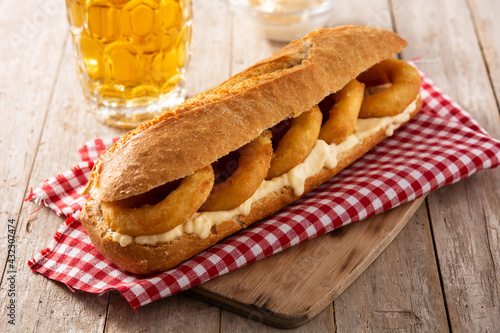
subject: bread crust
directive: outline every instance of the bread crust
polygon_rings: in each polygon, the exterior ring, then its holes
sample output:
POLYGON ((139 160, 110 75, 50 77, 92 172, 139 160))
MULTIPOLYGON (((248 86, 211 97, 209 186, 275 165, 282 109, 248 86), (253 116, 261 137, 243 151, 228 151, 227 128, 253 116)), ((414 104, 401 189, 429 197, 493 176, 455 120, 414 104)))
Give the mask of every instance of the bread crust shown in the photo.
MULTIPOLYGON (((382 129, 361 141, 352 149, 337 156, 338 164, 334 169, 323 168, 319 173, 306 179, 304 193, 300 196, 295 195, 293 189, 288 186, 276 191, 253 203, 249 214, 245 216, 235 216, 212 227, 207 238, 201 239, 195 234, 186 234, 168 242, 151 245, 131 244, 123 247, 113 239, 113 232, 105 222, 101 209, 101 202, 114 201, 144 193, 167 182, 187 176, 246 144, 268 129, 286 118, 295 117, 310 109, 330 94, 339 90, 365 70, 401 51, 408 44, 402 38, 391 32, 380 29, 354 26, 317 30, 302 39, 293 42, 267 59, 261 61, 218 86, 187 101, 168 113, 162 115, 130 132, 104 152, 94 166, 86 191, 91 196, 81 213, 80 218, 91 240, 99 252, 123 270, 137 274, 150 274, 167 270, 194 256, 232 234, 270 215, 303 196, 331 178, 381 141, 386 137, 386 128, 382 129)), ((412 117, 419 111, 422 102, 420 98, 412 117)))
MULTIPOLYGON (((236 216, 231 219, 226 220, 214 226, 207 238, 203 239, 194 234, 187 234, 170 242, 153 245, 141 245, 134 243, 124 247, 112 239, 112 232, 106 224, 100 210, 100 205, 98 201, 90 198, 82 211, 80 218, 92 242, 100 253, 120 268, 131 273, 145 275, 165 271, 172 268, 238 231, 273 214, 289 204, 299 199, 336 175, 387 137, 385 126, 372 135, 359 142, 355 147, 337 156, 338 163, 336 167, 332 169, 323 168, 319 173, 306 179, 304 193, 300 196, 295 195, 293 189, 288 186, 269 194, 257 202, 253 203, 249 214, 245 216, 236 216)), ((410 119, 418 113, 422 105, 422 99, 419 97, 414 111, 410 115, 410 119)))
POLYGON ((255 138, 264 130, 273 126, 287 117, 295 117, 315 105, 329 94, 339 90, 360 73, 377 63, 398 53, 407 45, 406 41, 393 32, 375 28, 356 26, 345 26, 331 29, 321 29, 293 42, 267 59, 261 61, 215 88, 200 94, 162 115, 130 132, 103 153, 95 165, 87 188, 93 198, 102 201, 115 201, 143 193, 166 183, 186 176, 237 149, 255 138), (294 92, 301 92, 292 98, 287 97, 294 92))

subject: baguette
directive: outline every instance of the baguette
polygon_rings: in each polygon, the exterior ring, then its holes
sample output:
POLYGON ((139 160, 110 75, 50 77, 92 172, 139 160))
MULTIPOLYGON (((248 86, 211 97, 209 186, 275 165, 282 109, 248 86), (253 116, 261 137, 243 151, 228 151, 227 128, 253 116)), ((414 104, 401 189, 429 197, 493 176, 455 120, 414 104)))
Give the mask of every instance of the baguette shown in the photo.
POLYGON ((103 153, 94 166, 85 193, 90 195, 80 217, 84 227, 96 248, 108 259, 122 269, 137 274, 149 274, 164 271, 177 265, 232 234, 270 215, 303 196, 331 178, 376 145, 419 111, 422 103, 418 93, 402 114, 378 122, 378 126, 363 134, 355 135, 339 145, 329 145, 320 140, 302 163, 315 170, 312 174, 277 177, 266 182, 266 191, 259 189, 242 205, 234 209, 221 212, 197 212, 183 223, 160 234, 129 235, 113 230, 103 214, 103 204, 119 202, 149 193, 165 184, 183 179, 254 140, 264 131, 287 119, 295 118, 317 105, 329 95, 338 91, 366 70, 401 51, 408 44, 401 37, 389 31, 359 26, 345 26, 331 29, 321 29, 293 42, 270 57, 234 76, 217 87, 198 95, 130 132, 103 153), (303 179, 294 185, 285 179, 303 179), (328 160, 325 152, 336 151, 328 160))

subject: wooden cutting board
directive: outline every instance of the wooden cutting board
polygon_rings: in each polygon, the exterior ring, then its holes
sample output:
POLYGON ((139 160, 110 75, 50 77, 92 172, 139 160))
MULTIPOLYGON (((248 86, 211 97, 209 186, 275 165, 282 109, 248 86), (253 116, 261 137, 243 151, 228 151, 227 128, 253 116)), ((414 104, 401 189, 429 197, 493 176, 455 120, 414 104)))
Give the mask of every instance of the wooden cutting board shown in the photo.
POLYGON ((392 241, 403 228, 425 198, 419 199, 373 217, 341 228, 293 247, 274 255, 207 282, 186 292, 190 295, 221 307, 275 327, 288 328, 302 325, 316 316, 348 287, 378 256, 392 241))

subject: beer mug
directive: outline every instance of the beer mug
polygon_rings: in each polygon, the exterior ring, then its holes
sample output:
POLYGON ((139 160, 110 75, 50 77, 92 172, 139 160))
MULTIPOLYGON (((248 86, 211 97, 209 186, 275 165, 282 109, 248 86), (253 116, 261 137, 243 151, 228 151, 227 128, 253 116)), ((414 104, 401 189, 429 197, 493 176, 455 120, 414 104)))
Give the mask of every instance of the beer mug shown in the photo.
POLYGON ((185 97, 184 83, 186 66, 189 59, 191 44, 192 13, 190 0, 66 0, 67 14, 72 36, 78 74, 85 96, 98 119, 107 124, 123 127, 134 127, 158 114, 163 110, 182 102, 185 97))

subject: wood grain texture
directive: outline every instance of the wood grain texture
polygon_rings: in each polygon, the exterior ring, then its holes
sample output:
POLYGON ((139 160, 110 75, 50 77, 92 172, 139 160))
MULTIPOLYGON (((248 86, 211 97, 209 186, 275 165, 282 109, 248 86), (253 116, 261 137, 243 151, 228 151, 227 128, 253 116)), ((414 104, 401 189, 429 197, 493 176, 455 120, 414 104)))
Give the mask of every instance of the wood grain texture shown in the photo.
POLYGON ((422 205, 399 235, 365 272, 341 295, 334 302, 337 332, 390 332, 394 331, 409 332, 425 331, 430 332, 444 332, 448 331, 445 305, 434 255, 430 226, 425 205, 422 205))
MULTIPOLYGON (((481 172, 460 183, 440 189, 427 197, 437 255, 451 327, 455 331, 498 331, 498 319, 500 315, 498 284, 500 279, 498 242, 499 238, 500 212, 498 202, 500 195, 500 169, 481 172)), ((477 39, 475 27, 465 2, 447 1, 419 1, 405 4, 397 15, 396 22, 405 22, 396 26, 415 41, 409 48, 409 52, 425 54, 417 63, 449 95, 471 113, 476 120, 494 137, 500 137, 500 124, 497 106, 491 86, 487 68, 483 62, 470 60, 483 58, 477 39), (417 29, 420 25, 433 22, 432 29, 417 29)))
POLYGON ((266 325, 261 314, 257 312, 250 313, 245 316, 238 315, 228 311, 222 310, 221 317, 221 333, 254 332, 276 333, 287 332, 303 333, 310 332, 334 332, 335 322, 332 303, 323 310, 323 311, 310 321, 300 326, 300 327, 288 329, 278 328, 266 325))
POLYGON ((335 8, 332 12, 332 16, 327 25, 332 27, 334 26, 358 24, 394 31, 393 20, 393 9, 389 0, 361 0, 354 3, 347 1, 339 1, 335 4, 335 8))
MULTIPOLYGON (((273 332, 278 330, 259 322, 261 318, 240 316, 181 295, 150 304, 135 315, 118 293, 99 295, 72 292, 65 286, 32 273, 25 262, 49 243, 63 219, 44 209, 30 215, 38 206, 22 202, 30 187, 35 187, 44 179, 73 166, 78 159, 77 147, 86 140, 119 135, 120 131, 99 124, 87 112, 74 68, 63 0, 34 1, 20 0, 15 2, 0 1, 0 129, 0 173, 2 181, 0 216, 4 226, 9 218, 16 218, 17 271, 16 290, 16 326, 7 325, 5 306, 0 307, 0 331, 39 332, 199 331, 219 332, 246 331, 273 332)), ((332 304, 306 324, 289 332, 389 331, 498 331, 500 274, 499 169, 482 172, 461 183, 440 190, 427 197, 428 211, 423 207, 385 252, 332 304), (440 286, 436 286, 436 276, 440 277, 440 286)), ((412 2, 400 0, 349 1, 339 0, 327 26, 361 24, 395 30, 410 42, 403 54, 404 60, 421 56, 417 63, 445 92, 462 105, 496 138, 500 138, 500 122, 498 113, 500 45, 498 38, 499 4, 492 0, 425 0, 412 2)), ((193 55, 188 74, 187 89, 190 96, 214 86, 238 71, 282 46, 264 40, 245 27, 227 11, 222 1, 195 0, 194 5, 194 25, 193 55)), ((3 271, 0 295, 0 304, 9 302, 6 263, 6 229, 0 229, 0 261, 3 271)))
POLYGON ((193 32, 192 53, 187 71, 186 84, 186 89, 189 97, 212 88, 216 86, 231 76, 232 58, 232 52, 231 48, 233 35, 231 35, 232 27, 232 17, 227 7, 219 0, 213 1, 193 0, 193 32))
POLYGON ((198 294, 205 299, 225 308, 247 316, 259 316, 265 323, 276 327, 287 328, 299 326, 310 320, 324 309, 352 283, 377 257, 392 241, 402 229, 418 207, 423 202, 422 198, 366 220, 361 221, 308 241, 267 258, 205 283, 190 290, 190 294, 198 294))
MULTIPOLYGON (((28 187, 35 186, 49 175, 60 169, 50 167, 61 166, 60 155, 75 151, 63 142, 54 141, 60 150, 44 146, 44 136, 58 135, 47 131, 52 106, 55 98, 56 83, 61 77, 61 67, 68 35, 63 1, 48 3, 18 2, 1 2, 1 24, 10 28, 2 30, 2 39, 10 42, 1 43, 2 88, 1 125, 3 146, 0 154, 8 153, 9 157, 2 155, 2 173, 7 172, 3 183, 9 185, 2 188, 2 220, 4 214, 17 220, 16 241, 16 279, 15 283, 16 325, 8 327, 11 331, 80 331, 84 330, 99 331, 105 322, 104 311, 107 305, 107 296, 98 296, 71 292, 66 286, 49 281, 40 275, 32 274, 25 262, 47 245, 62 221, 51 212, 43 211, 29 215, 37 207, 31 203, 21 206, 28 187)), ((5 280, 3 280, 0 295, 2 305, 9 303, 5 280)), ((0 312, 2 316, 1 327, 7 328, 7 310, 3 305, 0 312)), ((74 159, 65 165, 63 170, 74 163, 74 159)), ((6 227, 0 231, 3 241, 6 227)), ((2 265, 6 256, 2 247, 2 265)), ((57 110, 59 118, 66 113, 57 110)), ((66 132, 66 137, 72 137, 72 132, 66 132)), ((70 72, 74 73, 73 65, 70 72)), ((6 240, 1 246, 7 245, 6 240)))
MULTIPOLYGON (((0 162, 3 166, 0 170, 1 188, 0 213, 1 225, 6 227, 0 229, 0 239, 7 239, 7 219, 14 219, 17 226, 21 228, 18 219, 27 185, 31 173, 41 134, 52 92, 52 88, 55 83, 67 31, 64 27, 65 21, 55 20, 52 27, 48 27, 48 22, 34 21, 35 14, 48 18, 57 16, 57 8, 47 15, 41 6, 34 6, 29 2, 16 3, 3 1, 0 5, 0 40, 0 98, 0 162), (44 51, 47 46, 55 51, 48 53, 44 51)), ((2 254, 7 253, 7 242, 1 242, 0 249, 2 254)), ((5 266, 6 255, 1 255, 0 260, 1 268, 5 266)))
POLYGON ((105 332, 170 332, 215 333, 220 331, 220 309, 198 300, 193 299, 182 295, 176 295, 142 307, 141 307, 136 314, 121 296, 113 292, 111 296, 108 313, 105 332))
POLYGON ((500 29, 500 20, 498 20, 498 15, 500 15, 500 2, 496 1, 492 1, 486 7, 484 1, 478 0, 469 0, 468 3, 470 7, 474 25, 477 35, 479 44, 481 48, 489 75, 490 80, 496 96, 497 104, 498 106, 498 99, 500 95, 500 38, 498 32, 500 29))
MULTIPOLYGON (((32 274, 25 263, 46 246, 64 220, 48 209, 43 209, 31 214, 38 207, 32 203, 25 203, 20 216, 17 241, 19 278, 16 285, 22 297, 17 298, 18 309, 21 309, 18 317, 19 323, 25 330, 56 331, 63 331, 67 325, 76 331, 80 331, 90 327, 92 331, 98 332, 104 329, 108 299, 107 295, 97 297, 86 293, 73 293, 66 286, 58 284, 56 288, 50 287, 55 284, 38 274, 32 274), (32 313, 38 313, 40 320, 32 321, 32 313), (33 292, 36 296, 35 302, 32 297, 33 292)), ((34 165, 28 185, 34 188, 49 175, 55 175, 72 167, 79 159, 77 150, 80 145, 91 138, 100 137, 104 135, 119 135, 120 131, 112 130, 105 126, 96 123, 92 115, 87 112, 75 71, 71 44, 68 38, 65 46, 58 78, 55 85, 43 128, 34 165)))

